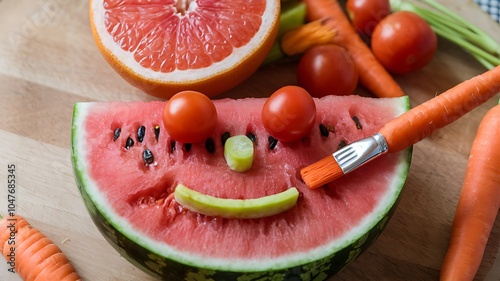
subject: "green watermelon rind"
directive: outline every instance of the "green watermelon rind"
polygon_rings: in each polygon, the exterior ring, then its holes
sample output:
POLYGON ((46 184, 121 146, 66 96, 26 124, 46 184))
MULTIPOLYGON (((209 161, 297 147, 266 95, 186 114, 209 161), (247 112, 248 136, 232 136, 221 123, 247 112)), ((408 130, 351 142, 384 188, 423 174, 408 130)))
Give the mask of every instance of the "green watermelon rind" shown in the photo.
MULTIPOLYGON (((324 247, 320 250, 297 257, 282 260, 278 263, 265 261, 252 266, 248 263, 244 266, 235 267, 233 259, 230 263, 221 261, 208 264, 186 258, 179 258, 179 254, 172 250, 162 251, 155 242, 134 231, 125 220, 114 214, 103 197, 98 195, 97 187, 88 176, 85 164, 79 155, 84 155, 83 146, 77 141, 85 139, 85 132, 79 125, 85 116, 86 108, 93 103, 76 103, 74 107, 72 133, 72 161, 76 182, 85 204, 93 221, 108 242, 124 257, 136 266, 156 277, 167 280, 298 280, 325 280, 330 276, 340 271, 364 251, 375 241, 385 227, 395 211, 399 201, 399 196, 405 184, 411 161, 412 147, 400 153, 400 158, 395 177, 391 186, 393 198, 387 198, 383 204, 387 207, 378 211, 378 216, 374 218, 367 218, 363 224, 357 230, 347 234, 350 238, 330 247, 324 247), (263 267, 263 264, 272 265, 263 267)), ((410 108, 408 97, 404 97, 395 105, 401 110, 400 114, 410 108)))

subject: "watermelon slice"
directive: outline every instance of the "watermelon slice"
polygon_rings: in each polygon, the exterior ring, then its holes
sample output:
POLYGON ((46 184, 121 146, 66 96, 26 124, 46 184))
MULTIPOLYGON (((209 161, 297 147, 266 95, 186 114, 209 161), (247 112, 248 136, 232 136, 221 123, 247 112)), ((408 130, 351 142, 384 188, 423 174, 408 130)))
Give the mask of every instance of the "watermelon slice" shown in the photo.
POLYGON ((409 169, 411 148, 399 153, 385 155, 323 188, 309 190, 301 180, 299 170, 333 152, 343 145, 373 134, 384 124, 410 108, 408 98, 375 99, 356 96, 338 97, 330 96, 315 100, 317 108, 317 123, 309 136, 295 143, 282 143, 270 138, 261 121, 261 110, 265 100, 260 98, 215 100, 219 124, 208 143, 184 144, 171 140, 162 124, 163 101, 147 102, 76 103, 74 107, 72 134, 72 157, 77 185, 94 222, 105 237, 123 256, 142 269, 165 280, 324 280, 340 270, 353 260, 375 240, 384 228, 395 209, 409 169), (234 219, 209 216, 190 211, 174 200, 173 192, 178 183, 207 195, 222 198, 243 199, 258 198, 282 192, 291 187, 296 187, 300 193, 297 204, 284 212, 268 217, 249 219, 234 219), (243 173, 235 172, 228 167, 224 159, 222 141, 229 135, 247 134, 256 142, 252 169, 243 173))

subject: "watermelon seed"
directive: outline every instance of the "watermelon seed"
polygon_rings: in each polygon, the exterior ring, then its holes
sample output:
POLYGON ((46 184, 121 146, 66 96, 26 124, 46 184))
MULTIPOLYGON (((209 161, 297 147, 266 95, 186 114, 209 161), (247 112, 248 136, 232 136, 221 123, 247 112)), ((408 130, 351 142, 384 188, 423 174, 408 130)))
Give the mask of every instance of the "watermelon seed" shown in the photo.
POLYGON ((343 140, 339 143, 338 148, 339 149, 340 149, 346 146, 347 144, 345 140, 343 140))
POLYGON ((134 142, 132 138, 130 137, 128 137, 126 141, 125 149, 127 149, 127 150, 134 145, 134 142))
POLYGON ((113 135, 113 141, 116 141, 120 135, 121 133, 121 128, 116 128, 113 135))
POLYGON ((184 146, 185 150, 188 152, 191 150, 192 144, 190 143, 185 143, 184 146))
POLYGON ((156 141, 158 142, 160 133, 160 126, 158 125, 157 124, 154 128, 154 132, 156 141))
POLYGON ((154 157, 152 153, 149 149, 146 148, 143 152, 143 159, 146 164, 152 164, 154 161, 154 157))
POLYGON ((212 139, 213 138, 208 138, 205 143, 205 146, 208 152, 212 154, 213 152, 214 154, 215 149, 215 145, 212 139))
POLYGON ((138 142, 142 142, 144 140, 145 134, 145 128, 144 126, 140 126, 138 129, 137 134, 137 138, 138 142))
POLYGON ((256 143, 257 140, 255 134, 251 132, 249 132, 248 131, 247 136, 253 143, 256 143))
POLYGON ((275 148, 278 142, 278 140, 271 136, 268 137, 269 145, 269 149, 272 150, 275 148))
POLYGON ((222 146, 224 146, 227 140, 230 136, 230 133, 226 131, 227 132, 224 132, 221 136, 221 140, 222 146))
POLYGON ((359 120, 356 116, 352 116, 352 118, 356 125, 356 127, 358 130, 362 129, 362 126, 359 120))
POLYGON ((330 136, 329 135, 329 131, 328 128, 324 125, 323 124, 319 124, 319 128, 321 136, 326 137, 330 136))
POLYGON ((176 148, 176 143, 173 139, 170 143, 170 152, 174 152, 176 148))

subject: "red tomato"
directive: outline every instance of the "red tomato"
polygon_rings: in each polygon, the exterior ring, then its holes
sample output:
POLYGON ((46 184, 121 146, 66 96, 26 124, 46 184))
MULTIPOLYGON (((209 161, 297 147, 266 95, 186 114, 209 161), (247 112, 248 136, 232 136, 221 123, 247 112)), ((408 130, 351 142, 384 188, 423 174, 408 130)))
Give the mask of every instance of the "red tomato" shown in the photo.
POLYGON ((376 27, 372 35, 371 47, 374 54, 377 58, 387 70, 395 74, 406 74, 418 70, 425 66, 432 60, 437 48, 437 36, 426 21, 418 15, 412 12, 406 11, 401 11, 390 15, 383 19, 376 27))
POLYGON ((316 106, 310 94, 303 88, 296 86, 285 86, 274 92, 268 99, 264 105, 262 111, 262 120, 265 128, 269 134, 280 141, 287 142, 291 142, 299 140, 308 135, 314 125, 316 117, 316 106))
POLYGON ((346 9, 350 19, 355 28, 361 33, 370 36, 378 23, 389 14, 391 9, 389 0, 348 0, 346 3, 346 9))
POLYGON ((195 91, 183 91, 176 94, 166 103, 163 113, 163 120, 167 133, 175 140, 184 143, 195 143, 205 141, 211 134, 214 130, 217 123, 217 113, 214 103, 205 95, 195 91))
POLYGON ((357 86, 358 80, 358 71, 349 55, 345 49, 336 45, 330 44, 326 44, 313 47, 304 53, 299 62, 297 68, 297 76, 298 84, 307 90, 313 97, 321 97, 327 95, 349 95, 353 93, 357 86))

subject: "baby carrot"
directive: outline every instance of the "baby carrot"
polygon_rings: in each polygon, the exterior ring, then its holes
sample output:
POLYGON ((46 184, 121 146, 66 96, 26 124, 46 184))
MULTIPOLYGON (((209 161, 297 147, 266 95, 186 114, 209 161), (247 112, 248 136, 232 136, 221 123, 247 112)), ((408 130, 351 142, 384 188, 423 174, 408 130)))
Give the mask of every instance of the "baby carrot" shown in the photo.
POLYGON ((485 247, 500 206, 500 104, 487 112, 480 124, 470 152, 465 178, 452 225, 450 241, 441 269, 440 281, 449 281, 473 280, 482 261, 485 247))
POLYGON ((443 127, 451 123, 494 96, 500 91, 500 65, 490 70, 474 77, 461 83, 428 101, 419 105, 388 123, 378 131, 384 136, 389 148, 389 152, 397 152, 414 144, 428 136, 434 131, 443 127))
POLYGON ((345 48, 358 69, 359 77, 361 84, 375 95, 379 97, 395 97, 404 96, 405 94, 399 85, 374 56, 370 49, 359 36, 344 12, 337 0, 304 0, 307 7, 307 19, 310 21, 323 19, 333 26, 336 30, 338 34, 331 40, 336 44, 345 48))
POLYGON ((61 281, 66 281, 81 280, 73 267, 57 245, 56 245, 38 230, 32 227, 23 217, 17 215, 12 217, 5 217, 0 220, 0 251, 6 260, 8 265, 12 266, 23 280, 52 281, 56 280, 61 281))

